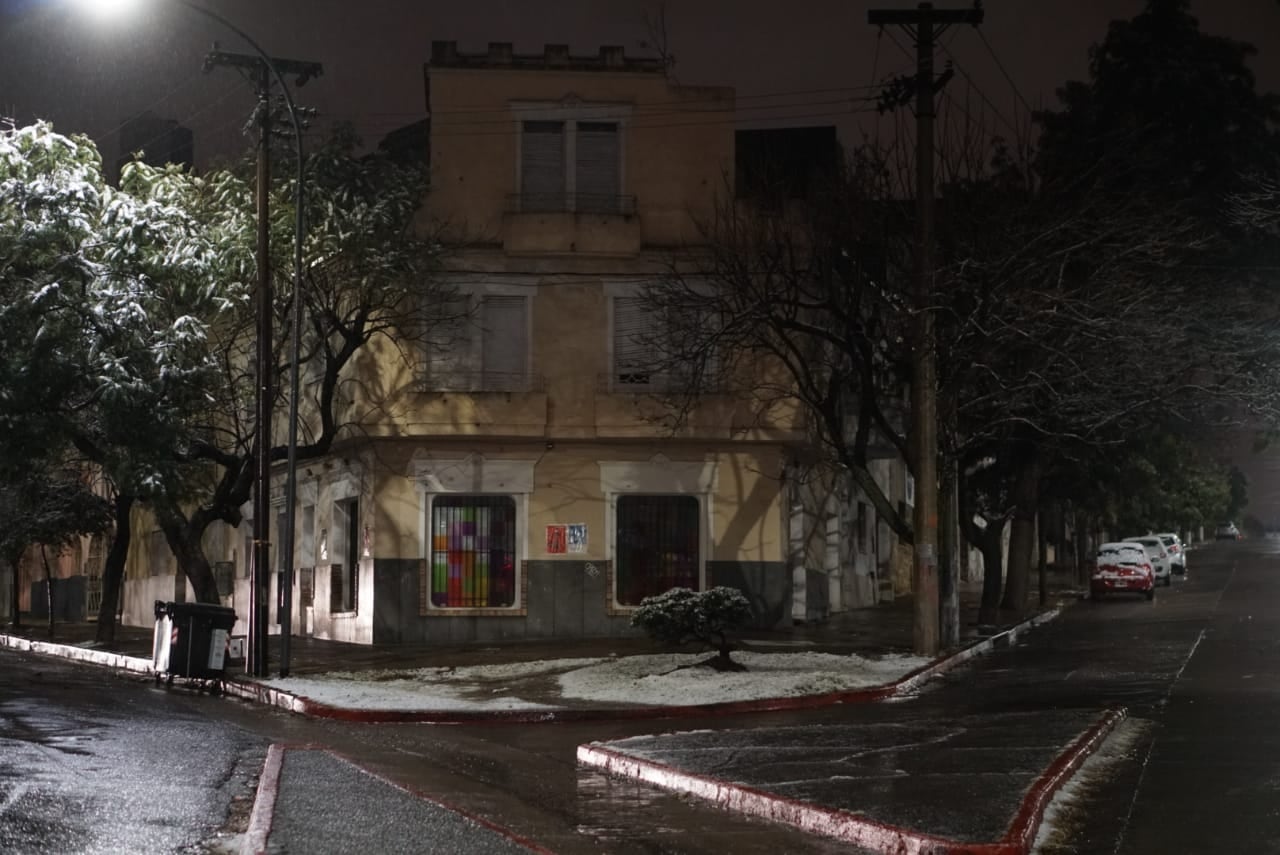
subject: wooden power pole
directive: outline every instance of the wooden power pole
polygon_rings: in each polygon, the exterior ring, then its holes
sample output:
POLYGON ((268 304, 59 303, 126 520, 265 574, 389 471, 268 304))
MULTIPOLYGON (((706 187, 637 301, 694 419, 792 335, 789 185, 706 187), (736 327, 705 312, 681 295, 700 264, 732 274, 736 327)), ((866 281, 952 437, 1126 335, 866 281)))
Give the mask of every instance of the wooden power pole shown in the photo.
MULTIPOLYGON (((934 51, 936 39, 952 24, 980 24, 985 16, 979 1, 971 10, 936 10, 931 3, 923 2, 914 10, 870 10, 867 21, 874 26, 900 26, 913 38, 918 55, 915 85, 917 132, 916 173, 917 242, 913 308, 911 422, 910 434, 915 482, 913 583, 914 597, 913 641, 916 653, 933 656, 940 650, 940 609, 938 567, 937 380, 934 323, 932 313, 934 224, 934 51)), ((953 582, 949 593, 956 598, 959 592, 953 582)))
POLYGON ((258 117, 259 129, 256 202, 257 226, 256 260, 257 264, 255 388, 255 458, 252 574, 250 582, 246 669, 251 676, 269 676, 268 644, 271 558, 270 541, 270 484, 272 437, 271 418, 274 392, 273 301, 269 248, 270 142, 272 133, 270 96, 273 71, 298 75, 299 85, 320 72, 320 63, 271 58, 270 64, 261 56, 225 52, 215 49, 206 56, 205 69, 228 67, 240 69, 252 79, 259 100, 258 117))

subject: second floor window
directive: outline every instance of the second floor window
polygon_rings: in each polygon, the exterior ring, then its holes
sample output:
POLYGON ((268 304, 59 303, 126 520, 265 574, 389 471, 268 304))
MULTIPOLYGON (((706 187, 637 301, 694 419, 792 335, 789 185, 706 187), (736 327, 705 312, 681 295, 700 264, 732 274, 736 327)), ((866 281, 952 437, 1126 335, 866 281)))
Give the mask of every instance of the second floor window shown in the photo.
POLYGON ((521 123, 519 210, 525 212, 623 213, 621 149, 619 123, 610 121, 555 121, 529 120, 521 123))
POLYGON ((713 321, 704 313, 694 310, 676 322, 671 322, 674 313, 661 311, 643 296, 614 296, 612 300, 611 363, 608 386, 614 392, 632 392, 675 391, 705 393, 721 388, 720 360, 713 341, 709 341, 705 331, 712 328, 713 321))
POLYGON ((530 297, 489 294, 460 297, 447 313, 448 320, 438 325, 427 338, 421 383, 429 391, 525 391, 529 385, 529 317, 530 297))

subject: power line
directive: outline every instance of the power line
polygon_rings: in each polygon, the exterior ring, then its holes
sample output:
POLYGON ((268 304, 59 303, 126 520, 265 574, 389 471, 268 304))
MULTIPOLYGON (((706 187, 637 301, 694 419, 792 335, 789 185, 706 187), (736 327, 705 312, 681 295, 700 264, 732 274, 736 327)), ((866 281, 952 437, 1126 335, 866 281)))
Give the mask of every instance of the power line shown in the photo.
MULTIPOLYGON (((958 63, 946 44, 939 44, 940 48, 947 54, 953 66, 965 79, 992 111, 995 116, 1013 133, 1015 140, 1021 132, 1017 126, 1004 116, 991 100, 982 90, 964 68, 958 63)), ((907 57, 912 57, 911 52, 889 31, 885 31, 891 40, 907 57)), ((942 92, 946 93, 945 87, 942 92)))
POLYGON ((1016 139, 1022 134, 1021 129, 1007 118, 974 80, 945 45, 941 45, 942 49, 947 55, 954 68, 958 71, 978 94, 981 99, 986 103, 993 113, 1006 127, 1010 129, 1016 139))
POLYGON ((980 28, 977 32, 981 41, 986 48, 999 69, 1009 83, 1015 95, 1021 102, 1030 115, 1035 112, 1028 101, 1022 94, 1013 78, 1009 73, 990 44, 980 28))
POLYGON ((200 72, 193 72, 175 87, 136 113, 113 128, 92 138, 96 145, 101 145, 105 139, 118 132, 136 116, 153 110, 161 104, 181 91, 189 87, 194 80, 203 76, 200 72))

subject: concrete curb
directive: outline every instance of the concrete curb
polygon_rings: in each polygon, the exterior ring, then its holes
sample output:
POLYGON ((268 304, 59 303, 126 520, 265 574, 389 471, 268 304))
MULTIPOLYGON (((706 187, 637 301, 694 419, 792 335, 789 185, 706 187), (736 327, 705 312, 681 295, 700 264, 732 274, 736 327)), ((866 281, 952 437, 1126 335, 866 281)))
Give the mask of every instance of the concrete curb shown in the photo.
POLYGON ((577 750, 577 761, 617 776, 633 778, 671 790, 696 796, 726 809, 781 823, 888 855, 1025 855, 1029 853, 1048 801, 1126 715, 1123 709, 1109 710, 1053 761, 1028 789, 1006 834, 999 842, 970 844, 876 821, 841 810, 813 805, 718 779, 685 772, 661 763, 634 758, 597 744, 580 745, 577 750))
POLYGON ((0 646, 21 651, 53 656, 67 659, 145 675, 155 674, 152 660, 72 645, 30 640, 19 636, 0 634, 0 646))
MULTIPOLYGON (((417 723, 441 725, 567 723, 589 721, 623 721, 705 717, 809 709, 841 704, 865 703, 911 696, 931 679, 992 650, 1012 643, 1024 632, 1058 617, 1062 610, 1055 608, 1034 616, 996 634, 941 657, 889 684, 820 694, 721 702, 701 705, 604 708, 557 708, 480 711, 437 710, 373 710, 333 706, 250 680, 226 678, 222 686, 228 695, 310 717, 365 723, 417 723)), ((150 660, 0 635, 0 644, 146 674, 154 674, 150 660)))
POLYGON ((273 821, 284 755, 284 746, 280 744, 271 744, 265 759, 247 829, 241 844, 241 855, 265 855, 273 821))

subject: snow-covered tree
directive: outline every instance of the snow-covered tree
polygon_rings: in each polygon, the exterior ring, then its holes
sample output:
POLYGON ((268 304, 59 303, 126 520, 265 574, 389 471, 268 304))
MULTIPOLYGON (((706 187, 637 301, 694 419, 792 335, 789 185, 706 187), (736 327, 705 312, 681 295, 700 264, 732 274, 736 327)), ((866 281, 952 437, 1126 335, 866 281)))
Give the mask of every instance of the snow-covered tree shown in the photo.
MULTIPOLYGON (((47 122, 0 132, 0 335, 0 475, 17 484, 30 477, 32 466, 93 466, 113 485, 119 519, 126 523, 133 500, 184 491, 184 456, 191 442, 191 414, 207 400, 215 366, 208 348, 208 332, 245 300, 242 273, 253 268, 242 261, 230 264, 218 241, 231 216, 215 223, 200 222, 191 215, 202 182, 175 168, 128 167, 121 188, 105 183, 99 153, 87 138, 58 135, 47 122)), ((104 572, 106 594, 117 590, 128 544, 129 525, 120 523, 104 572)), ((104 596, 100 633, 111 634, 115 598, 104 596)))

